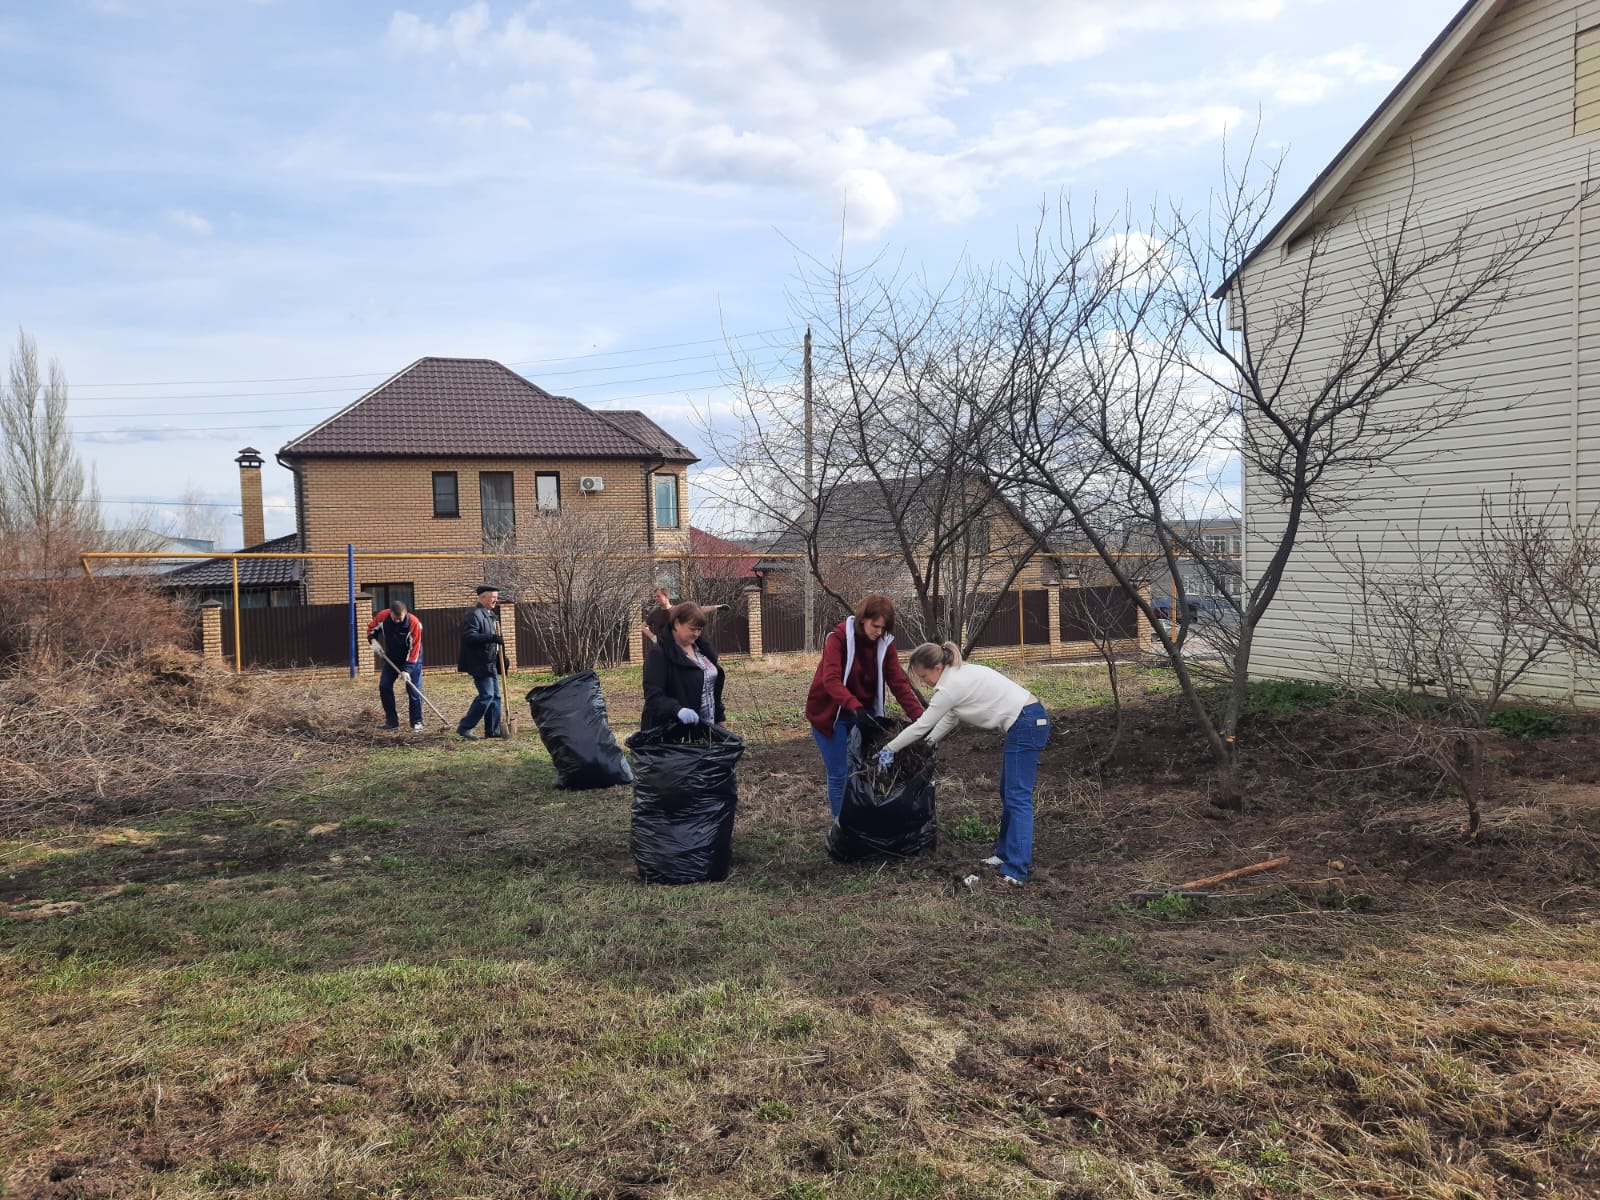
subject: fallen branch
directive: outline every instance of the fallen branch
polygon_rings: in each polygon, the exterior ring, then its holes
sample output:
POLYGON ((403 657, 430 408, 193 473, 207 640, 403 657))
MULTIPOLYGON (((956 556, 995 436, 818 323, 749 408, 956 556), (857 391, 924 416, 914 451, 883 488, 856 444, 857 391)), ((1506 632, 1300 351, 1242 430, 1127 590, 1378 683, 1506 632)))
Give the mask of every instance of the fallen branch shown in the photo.
POLYGON ((1286 865, 1291 861, 1291 856, 1283 856, 1207 877, 1182 883, 1171 890, 1178 891, 1200 889, 1222 882, 1286 865))

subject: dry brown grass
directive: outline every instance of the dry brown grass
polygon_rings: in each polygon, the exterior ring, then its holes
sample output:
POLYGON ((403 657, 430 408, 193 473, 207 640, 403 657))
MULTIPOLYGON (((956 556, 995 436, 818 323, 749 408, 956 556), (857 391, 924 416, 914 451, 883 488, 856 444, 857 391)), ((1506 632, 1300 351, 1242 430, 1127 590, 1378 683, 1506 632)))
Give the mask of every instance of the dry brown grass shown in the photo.
POLYGON ((335 690, 287 677, 236 677, 172 647, 155 647, 124 656, 101 655, 52 670, 0 676, 0 830, 111 820, 132 813, 242 794, 284 778, 326 757, 330 743, 348 735, 356 708, 335 690))

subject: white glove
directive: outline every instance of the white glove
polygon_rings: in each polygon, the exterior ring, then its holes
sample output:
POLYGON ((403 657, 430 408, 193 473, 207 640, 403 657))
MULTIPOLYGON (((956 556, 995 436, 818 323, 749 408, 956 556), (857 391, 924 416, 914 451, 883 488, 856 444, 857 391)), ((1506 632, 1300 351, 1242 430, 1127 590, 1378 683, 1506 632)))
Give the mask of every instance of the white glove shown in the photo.
POLYGON ((679 710, 677 714, 677 720, 681 723, 687 725, 697 725, 700 721, 700 714, 687 706, 679 710))
POLYGON ((369 646, 372 652, 375 656, 382 653, 382 644, 379 639, 374 638, 369 642, 369 646))
POLYGON ((879 770, 886 770, 892 765, 895 755, 894 751, 884 746, 878 753, 877 760, 879 770))

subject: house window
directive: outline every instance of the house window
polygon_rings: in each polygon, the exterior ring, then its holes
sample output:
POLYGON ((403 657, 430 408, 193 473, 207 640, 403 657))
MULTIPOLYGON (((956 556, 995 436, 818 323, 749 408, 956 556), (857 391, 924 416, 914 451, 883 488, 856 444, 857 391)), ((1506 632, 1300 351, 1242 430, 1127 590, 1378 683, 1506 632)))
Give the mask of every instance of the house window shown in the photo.
POLYGON ((460 516, 459 507, 458 480, 457 472, 447 472, 437 471, 432 473, 433 515, 437 518, 454 518, 460 516))
POLYGON ((414 608, 414 584, 408 583, 388 583, 362 584, 362 590, 372 595, 372 612, 376 614, 390 607, 391 603, 398 600, 404 603, 408 609, 414 608))
POLYGON ((481 472, 479 477, 483 535, 486 547, 492 543, 507 543, 515 538, 514 475, 510 472, 481 472))
POLYGON ((666 561, 657 563, 656 580, 656 587, 665 590, 674 603, 682 598, 684 584, 683 565, 680 561, 666 561))
POLYGON ((675 528, 679 526, 677 475, 656 475, 655 480, 655 519, 657 528, 675 528))
POLYGON ((1229 536, 1217 534, 1207 534, 1205 538, 1205 546, 1207 551, 1214 554, 1223 554, 1229 552, 1229 536))
POLYGON ((540 472, 535 475, 537 509, 541 511, 560 511, 560 477, 558 473, 548 473, 540 472))
POLYGON ((1584 134, 1600 130, 1600 25, 1578 33, 1576 42, 1574 104, 1575 134, 1584 134))

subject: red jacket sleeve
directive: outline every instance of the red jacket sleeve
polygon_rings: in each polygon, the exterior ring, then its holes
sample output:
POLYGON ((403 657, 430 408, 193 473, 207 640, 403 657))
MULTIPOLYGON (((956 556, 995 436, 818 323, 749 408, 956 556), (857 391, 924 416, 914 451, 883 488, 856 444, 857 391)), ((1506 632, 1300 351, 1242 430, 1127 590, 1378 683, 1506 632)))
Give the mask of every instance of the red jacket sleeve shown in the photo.
POLYGON ((900 664, 895 646, 891 644, 888 648, 884 664, 885 681, 909 718, 915 720, 923 714, 924 707, 917 697, 906 674, 900 664))
POLYGON ((863 707, 858 699, 848 691, 843 677, 845 649, 843 636, 834 636, 830 633, 825 642, 819 673, 819 679, 826 694, 847 713, 853 713, 863 707))
POLYGON ((411 642, 408 657, 408 662, 413 663, 420 661, 422 652, 422 626, 415 614, 408 612, 407 617, 408 626, 411 642))
POLYGON ((386 608, 375 614, 366 629, 367 638, 370 640, 374 632, 378 628, 382 621, 386 619, 390 611, 386 608))

